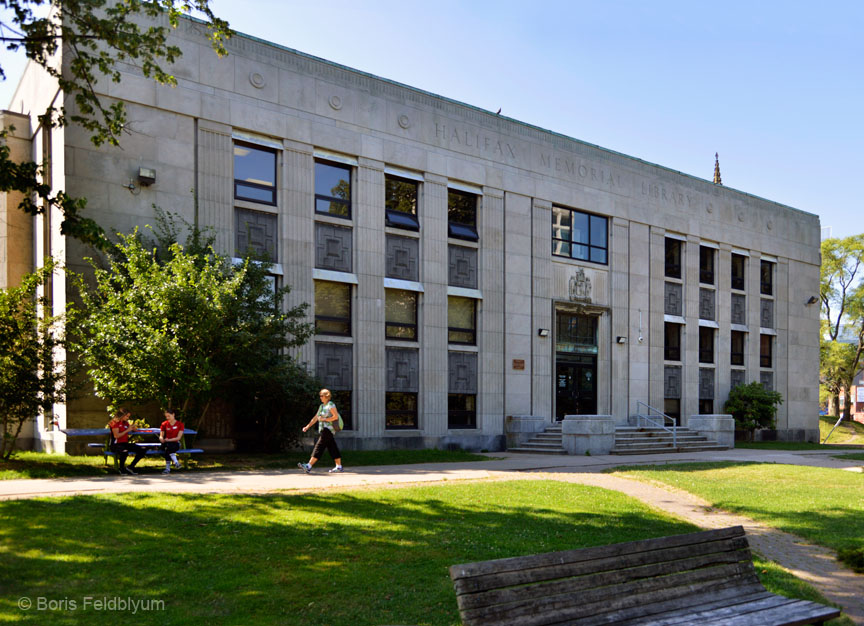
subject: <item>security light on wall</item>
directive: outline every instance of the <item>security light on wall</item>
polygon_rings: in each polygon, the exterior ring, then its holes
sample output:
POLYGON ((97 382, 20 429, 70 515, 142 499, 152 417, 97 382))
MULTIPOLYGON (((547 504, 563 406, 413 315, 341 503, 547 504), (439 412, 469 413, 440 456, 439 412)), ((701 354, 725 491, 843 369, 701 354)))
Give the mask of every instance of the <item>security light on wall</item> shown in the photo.
POLYGON ((818 298, 814 296, 810 296, 810 297, 805 304, 807 305, 811 305, 816 303, 818 300, 818 298))
POLYGON ((150 168, 140 167, 138 173, 137 178, 138 184, 145 187, 151 185, 155 183, 156 177, 155 170, 150 168))
POLYGON ((627 337, 625 336, 617 336, 616 339, 616 343, 621 344, 626 344, 627 340, 627 337))
POLYGON ((538 336, 543 337, 548 337, 549 335, 549 329, 540 328, 539 330, 538 328, 538 336))

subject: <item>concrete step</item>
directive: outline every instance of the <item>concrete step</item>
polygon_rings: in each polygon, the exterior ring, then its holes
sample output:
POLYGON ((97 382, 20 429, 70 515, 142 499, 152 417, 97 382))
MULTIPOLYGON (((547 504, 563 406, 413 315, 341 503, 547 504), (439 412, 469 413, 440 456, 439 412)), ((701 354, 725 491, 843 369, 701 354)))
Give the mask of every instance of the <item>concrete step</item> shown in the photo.
POLYGON ((654 447, 650 448, 638 447, 627 448, 621 449, 616 446, 608 453, 611 455, 644 455, 657 454, 680 453, 728 450, 728 447, 717 444, 709 444, 702 445, 669 447, 654 447))
POLYGON ((551 447, 539 448, 519 447, 517 448, 509 448, 507 452, 534 454, 541 454, 564 455, 567 453, 563 448, 551 447))

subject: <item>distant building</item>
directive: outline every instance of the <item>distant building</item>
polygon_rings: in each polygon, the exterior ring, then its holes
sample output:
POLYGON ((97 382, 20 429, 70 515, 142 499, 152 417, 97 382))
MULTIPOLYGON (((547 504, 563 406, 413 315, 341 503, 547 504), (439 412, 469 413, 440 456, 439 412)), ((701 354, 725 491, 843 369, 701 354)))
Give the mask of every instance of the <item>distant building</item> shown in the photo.
MULTIPOLYGON (((213 56, 197 22, 183 21, 171 40, 183 49, 176 88, 159 87, 131 66, 124 69, 121 84, 103 83, 108 96, 127 102, 129 125, 121 149, 95 147, 81 128, 43 129, 36 118, 58 95, 55 82, 31 63, 10 106, 27 114, 3 113, 34 158, 50 157, 53 187, 88 198, 87 213, 104 226, 126 232, 153 221, 153 203, 215 229, 219 250, 233 256, 252 248, 272 255, 274 283, 292 285, 291 304, 308 301, 318 334, 300 353, 332 390, 348 424, 342 443, 358 448, 437 446, 495 450, 504 446, 507 416, 536 415, 549 423, 566 415, 603 414, 623 425, 643 401, 686 424, 692 415, 720 413, 731 386, 755 380, 783 394, 777 425, 780 438, 818 439, 819 308, 805 303, 819 291, 820 227, 818 216, 241 34, 229 40, 227 58, 213 56)), ((31 260, 51 251, 73 270, 82 270, 83 247, 60 237, 55 215, 31 221, 32 236, 5 240, 10 252, 34 242, 31 260)), ((77 428, 105 424, 104 407, 90 397, 57 409, 61 422, 77 428)), ((63 449, 64 437, 40 422, 32 434, 40 445, 63 449)), ((54 307, 64 307, 68 287, 59 279, 51 287, 54 307)))

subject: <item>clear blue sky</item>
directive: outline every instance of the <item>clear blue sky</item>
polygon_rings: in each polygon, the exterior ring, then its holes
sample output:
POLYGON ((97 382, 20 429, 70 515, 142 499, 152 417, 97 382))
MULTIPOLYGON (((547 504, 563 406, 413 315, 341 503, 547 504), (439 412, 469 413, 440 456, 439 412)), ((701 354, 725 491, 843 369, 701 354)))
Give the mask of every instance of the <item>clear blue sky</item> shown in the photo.
MULTIPOLYGON (((864 232, 864 202, 858 181, 864 180, 864 3, 857 0, 744 2, 645 1, 641 0, 518 2, 511 0, 440 0, 434 3, 388 0, 339 1, 249 0, 213 0, 214 10, 238 31, 495 112, 500 106, 503 115, 709 180, 718 151, 724 185, 820 215, 835 237, 864 232)), ((0 93, 0 100, 7 103, 18 73, 7 71, 10 77, 0 93)), ((9 53, 3 52, 2 67, 9 68, 9 53)))

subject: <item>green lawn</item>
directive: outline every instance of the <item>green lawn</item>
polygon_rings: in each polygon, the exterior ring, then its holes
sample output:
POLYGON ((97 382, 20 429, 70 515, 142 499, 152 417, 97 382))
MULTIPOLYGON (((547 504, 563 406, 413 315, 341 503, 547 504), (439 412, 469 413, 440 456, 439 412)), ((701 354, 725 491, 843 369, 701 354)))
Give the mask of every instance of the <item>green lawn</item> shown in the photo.
MULTIPOLYGON (((683 464, 616 469, 623 475, 659 481, 698 495, 718 508, 742 514, 777 528, 838 551, 861 549, 864 544, 864 481, 861 474, 833 469, 774 464, 691 463, 683 464)), ((853 559, 847 559, 849 566, 853 565, 853 559)))
MULTIPOLYGON (((854 421, 844 420, 834 431, 828 440, 827 444, 864 445, 864 424, 854 421)), ((825 440, 837 421, 837 418, 830 416, 820 416, 820 442, 825 440)))
MULTIPOLYGON (((102 455, 71 456, 31 452, 20 452, 8 461, 0 461, 0 480, 9 479, 94 476, 115 474, 112 458, 106 466, 102 455)), ((195 471, 241 471, 267 469, 294 469, 299 461, 308 461, 311 448, 306 451, 282 454, 201 454, 192 458, 188 469, 195 471)), ((486 461, 492 457, 466 452, 429 449, 422 450, 366 451, 344 451, 343 462, 346 466, 399 465, 407 464, 486 461)), ((145 457, 135 470, 141 473, 160 473, 164 468, 164 462, 161 457, 145 457)), ((333 462, 326 454, 319 462, 320 467, 331 467, 333 462)))
MULTIPOLYGON (((691 532, 695 527, 652 510, 618 492, 552 481, 487 482, 293 495, 208 495, 134 494, 0 502, 0 621, 27 621, 40 624, 119 623, 117 614, 82 610, 83 598, 125 596, 139 601, 165 600, 165 610, 138 613, 134 624, 320 624, 337 625, 390 624, 458 624, 458 612, 447 568, 452 564, 691 532), (23 612, 16 606, 20 597, 76 600, 78 610, 23 612)), ((759 564, 774 591, 801 594, 800 584, 769 564, 759 564)))

